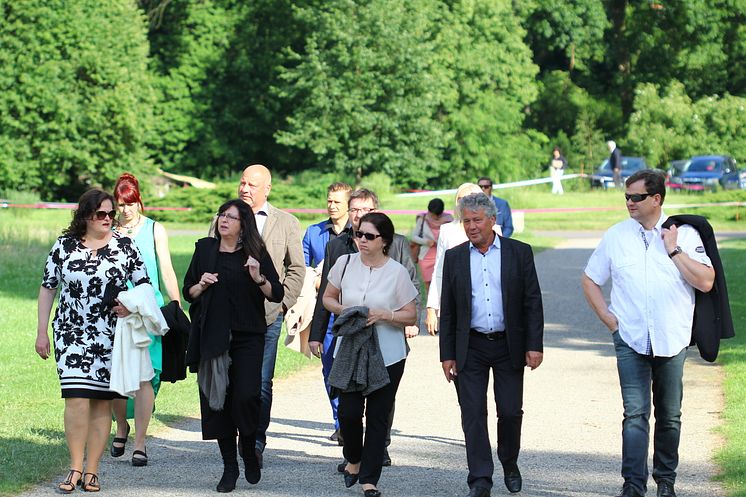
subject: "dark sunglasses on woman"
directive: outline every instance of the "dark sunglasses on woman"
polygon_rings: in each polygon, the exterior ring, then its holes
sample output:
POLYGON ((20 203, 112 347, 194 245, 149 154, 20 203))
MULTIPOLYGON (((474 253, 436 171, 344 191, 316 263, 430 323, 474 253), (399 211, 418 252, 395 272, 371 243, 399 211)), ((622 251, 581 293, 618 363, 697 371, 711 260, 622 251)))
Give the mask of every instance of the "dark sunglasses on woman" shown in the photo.
POLYGON ((367 233, 359 230, 354 233, 356 237, 360 239, 364 238, 369 241, 372 241, 381 236, 382 235, 378 234, 367 233))
POLYGON ((107 211, 99 210, 94 213, 93 218, 100 221, 106 219, 104 218, 109 217, 113 221, 116 215, 116 210, 107 211))

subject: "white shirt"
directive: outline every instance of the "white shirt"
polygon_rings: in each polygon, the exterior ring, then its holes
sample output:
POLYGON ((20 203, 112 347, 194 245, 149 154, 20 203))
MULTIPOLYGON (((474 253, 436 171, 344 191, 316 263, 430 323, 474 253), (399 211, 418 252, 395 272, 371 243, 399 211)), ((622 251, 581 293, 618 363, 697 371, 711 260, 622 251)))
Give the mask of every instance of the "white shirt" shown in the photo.
MULTIPOLYGON (((338 258, 328 275, 328 283, 341 290, 341 303, 345 306, 363 306, 396 311, 417 298, 418 291, 412 283, 408 271, 400 263, 390 258, 381 268, 371 268, 362 263, 359 253, 351 254, 345 271, 344 267, 348 257, 344 255, 338 258)), ((404 332, 404 326, 395 325, 387 321, 380 321, 375 324, 375 328, 384 363, 387 367, 407 357, 407 347, 404 332)), ((338 337, 335 355, 344 338, 338 337)))
MULTIPOLYGON (((661 236, 661 226, 668 216, 663 213, 651 232, 646 232, 649 246, 645 248, 642 226, 633 219, 628 219, 617 224, 607 231, 599 245, 591 256, 585 269, 585 274, 600 287, 611 277, 612 283, 610 312, 618 319, 620 336, 632 349, 641 354, 647 354, 648 335, 653 356, 672 357, 689 345, 691 338, 694 307, 694 288, 688 284, 668 254, 661 236)), ((712 266, 698 232, 688 224, 678 228, 677 243, 690 258, 703 264, 712 266)))
POLYGON ((258 211, 255 212, 255 219, 257 227, 258 232, 263 236, 263 230, 268 217, 268 203, 266 200, 265 202, 258 211))

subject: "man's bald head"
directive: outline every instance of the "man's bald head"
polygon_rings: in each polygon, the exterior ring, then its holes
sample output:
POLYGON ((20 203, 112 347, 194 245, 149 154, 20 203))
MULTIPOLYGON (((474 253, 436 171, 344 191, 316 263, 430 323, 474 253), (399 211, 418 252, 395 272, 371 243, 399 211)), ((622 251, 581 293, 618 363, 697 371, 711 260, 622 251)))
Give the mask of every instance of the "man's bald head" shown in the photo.
POLYGON ((254 164, 245 168, 242 174, 238 190, 239 197, 251 207, 255 212, 263 206, 269 195, 271 188, 271 174, 268 168, 260 164, 254 164))

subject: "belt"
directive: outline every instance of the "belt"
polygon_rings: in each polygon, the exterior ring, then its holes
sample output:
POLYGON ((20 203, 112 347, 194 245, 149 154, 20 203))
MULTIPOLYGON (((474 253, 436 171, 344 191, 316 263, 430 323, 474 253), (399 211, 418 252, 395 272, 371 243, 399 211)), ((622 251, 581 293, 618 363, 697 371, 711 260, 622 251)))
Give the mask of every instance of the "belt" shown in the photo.
POLYGON ((505 338, 505 332, 503 331, 488 333, 481 332, 474 329, 469 330, 470 335, 485 338, 488 340, 493 341, 503 339, 505 338))

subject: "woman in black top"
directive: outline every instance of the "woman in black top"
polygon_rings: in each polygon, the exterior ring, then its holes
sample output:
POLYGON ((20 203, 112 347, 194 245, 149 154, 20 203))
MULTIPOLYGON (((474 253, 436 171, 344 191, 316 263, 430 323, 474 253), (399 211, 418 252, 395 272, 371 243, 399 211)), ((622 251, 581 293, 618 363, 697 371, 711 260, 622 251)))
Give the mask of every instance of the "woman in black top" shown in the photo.
POLYGON ((216 238, 204 238, 197 241, 194 254, 184 280, 183 295, 190 304, 192 325, 187 354, 187 363, 198 375, 203 439, 218 439, 225 470, 216 488, 220 493, 234 490, 239 474, 237 458, 236 433, 240 433, 246 480, 253 485, 260 480, 261 474, 254 448, 260 409, 261 370, 266 329, 264 307, 265 299, 275 302, 282 302, 284 290, 256 226, 253 212, 242 200, 234 199, 220 206, 217 217, 216 238))

